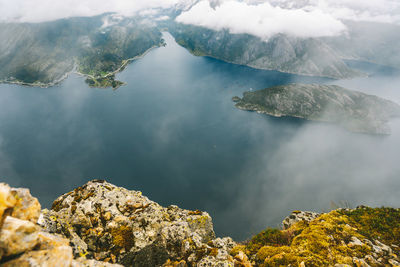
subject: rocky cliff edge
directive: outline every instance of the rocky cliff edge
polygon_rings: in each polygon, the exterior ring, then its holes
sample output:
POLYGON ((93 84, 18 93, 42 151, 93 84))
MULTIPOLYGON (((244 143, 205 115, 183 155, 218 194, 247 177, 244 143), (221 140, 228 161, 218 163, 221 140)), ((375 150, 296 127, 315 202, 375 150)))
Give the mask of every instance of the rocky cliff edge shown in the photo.
POLYGON ((271 266, 400 266, 400 209, 380 208, 359 207, 355 209, 340 209, 322 214, 311 212, 295 211, 283 221, 281 230, 268 228, 245 242, 237 243, 228 237, 216 239, 211 218, 207 212, 185 210, 175 206, 163 207, 143 196, 141 192, 128 190, 100 180, 93 180, 56 199, 51 209, 42 210, 38 200, 30 195, 29 189, 13 188, 5 184, 0 184, 0 266, 57 266, 74 267, 89 266, 93 267, 104 266, 161 266, 165 267, 208 266, 232 267, 271 266))

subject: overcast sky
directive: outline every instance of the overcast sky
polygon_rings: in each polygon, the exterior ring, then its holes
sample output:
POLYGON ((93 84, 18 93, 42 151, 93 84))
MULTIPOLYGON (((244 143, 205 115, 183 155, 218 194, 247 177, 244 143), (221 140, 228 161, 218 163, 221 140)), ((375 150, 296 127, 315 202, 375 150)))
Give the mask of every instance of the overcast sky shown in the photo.
POLYGON ((27 22, 37 22, 48 21, 66 17, 79 16, 93 16, 108 12, 115 12, 127 16, 131 15, 138 11, 153 8, 167 8, 173 6, 181 0, 0 0, 0 20, 6 21, 27 22))
MULTIPOLYGON (((342 20, 364 20, 400 24, 400 0, 241 0, 201 0, 190 9, 185 11, 177 18, 178 22, 203 26, 213 29, 227 29, 234 33, 249 33, 263 38, 267 38, 276 33, 284 33, 301 37, 313 37, 338 35, 347 32, 342 20)), ((74 16, 91 16, 109 12, 115 12, 129 17, 139 11, 144 12, 152 8, 167 8, 184 3, 196 2, 193 0, 51 0, 0 0, 0 20, 18 22, 39 22, 74 16)))

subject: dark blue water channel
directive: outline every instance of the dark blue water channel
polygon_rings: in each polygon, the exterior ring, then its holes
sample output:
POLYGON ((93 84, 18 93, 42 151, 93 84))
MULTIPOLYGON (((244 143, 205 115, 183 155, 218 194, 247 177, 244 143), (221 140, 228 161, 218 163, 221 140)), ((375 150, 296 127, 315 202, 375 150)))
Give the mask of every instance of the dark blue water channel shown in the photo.
POLYGON ((261 89, 269 86, 294 82, 335 83, 398 100, 397 74, 375 73, 372 77, 346 81, 333 81, 328 79, 305 77, 270 71, 263 71, 226 63, 213 59, 193 56, 175 43, 169 34, 165 34, 168 46, 153 50, 143 58, 132 63, 117 78, 128 83, 117 90, 89 88, 81 77, 72 75, 60 85, 46 89, 0 84, 0 180, 15 186, 28 187, 46 208, 56 197, 92 179, 105 179, 114 184, 139 191, 163 205, 176 204, 183 208, 206 210, 213 216, 217 236, 229 235, 240 240, 268 226, 277 227, 283 218, 295 209, 325 211, 331 208, 331 202, 339 203, 400 206, 400 168, 397 162, 400 155, 400 126, 393 122, 393 134, 387 138, 352 134, 333 126, 292 119, 279 119, 235 109, 231 98, 247 90, 261 89))

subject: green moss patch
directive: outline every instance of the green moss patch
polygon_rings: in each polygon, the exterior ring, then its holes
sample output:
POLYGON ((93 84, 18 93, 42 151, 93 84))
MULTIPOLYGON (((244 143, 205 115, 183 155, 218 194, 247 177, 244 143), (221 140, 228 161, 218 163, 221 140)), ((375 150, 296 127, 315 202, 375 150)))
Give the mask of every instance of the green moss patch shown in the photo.
MULTIPOLYGON (((373 254, 372 249, 367 243, 370 241, 378 240, 387 245, 395 245, 393 251, 395 254, 400 255, 396 249, 400 242, 400 210, 389 208, 370 208, 364 207, 353 210, 336 210, 322 215, 309 223, 302 221, 296 223, 286 230, 281 230, 269 228, 254 236, 247 244, 237 246, 230 252, 233 256, 240 251, 246 253, 251 260, 255 262, 257 266, 287 266, 290 264, 294 266, 298 266, 303 263, 307 266, 333 266, 336 264, 346 264, 353 265, 353 258, 363 259, 365 256, 373 254), (352 242, 357 239, 360 242, 352 242)), ((395 255, 387 255, 387 257, 398 257, 395 255)))

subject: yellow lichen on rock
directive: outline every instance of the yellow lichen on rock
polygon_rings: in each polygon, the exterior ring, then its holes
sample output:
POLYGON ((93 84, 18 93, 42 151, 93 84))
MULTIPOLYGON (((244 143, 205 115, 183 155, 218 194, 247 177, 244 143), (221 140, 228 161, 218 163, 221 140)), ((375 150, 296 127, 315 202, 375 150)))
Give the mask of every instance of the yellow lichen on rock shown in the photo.
POLYGON ((252 267, 252 265, 249 261, 247 256, 244 252, 240 251, 239 251, 235 257, 234 260, 234 265, 238 267, 252 267))
POLYGON ((73 257, 72 252, 72 248, 69 246, 60 246, 48 250, 44 250, 32 251, 25 253, 19 257, 2 264, 2 267, 22 267, 41 266, 45 266, 70 267, 72 263, 73 257))
POLYGON ((309 226, 305 228, 302 232, 293 239, 290 247, 300 252, 306 253, 309 257, 313 257, 317 259, 322 258, 321 263, 327 264, 336 263, 348 263, 348 257, 356 257, 368 254, 370 252, 370 248, 366 245, 362 245, 356 248, 351 248, 347 245, 353 236, 363 240, 364 237, 357 232, 356 229, 350 226, 348 217, 339 213, 336 211, 329 212, 331 213, 321 215, 320 217, 309 223, 309 226), (345 244, 342 243, 343 240, 345 244))
POLYGON ((235 256, 242 252, 246 253, 249 258, 255 261, 256 266, 336 266, 381 266, 395 262, 399 257, 398 249, 400 228, 400 210, 382 208, 378 209, 368 208, 359 208, 352 210, 337 210, 321 215, 314 219, 295 222, 286 230, 268 229, 255 236, 245 245, 236 246, 230 253, 235 256), (359 265, 364 263, 368 265, 359 265))
POLYGON ((16 202, 16 201, 15 197, 11 194, 11 188, 7 185, 8 184, 0 183, 0 225, 4 218, 4 214, 8 209, 11 213, 12 210, 9 210, 13 208, 16 202))
MULTIPOLYGON (((230 252, 230 256, 231 255, 235 257, 238 253, 239 255, 239 252, 246 252, 246 246, 244 245, 237 244, 239 245, 234 246, 230 252)), ((249 254, 248 251, 247 254, 249 254)))
MULTIPOLYGON (((43 217, 48 215, 48 211, 44 210, 40 217, 40 205, 37 199, 32 197, 28 189, 18 188, 11 188, 5 184, 0 184, 0 209, 2 222, 0 225, 0 266, 5 267, 29 267, 38 266, 51 267, 55 266, 66 267, 79 267, 122 266, 98 262, 94 260, 73 260, 74 256, 70 244, 73 240, 74 236, 78 238, 75 232, 71 232, 68 236, 71 240, 58 235, 47 232, 39 225, 43 222, 43 217)), ((61 224, 69 231, 71 227, 70 223, 61 216, 53 216, 48 220, 56 227, 61 227, 61 224)))
POLYGON ((176 206, 163 207, 136 192, 117 187, 104 181, 93 181, 57 199, 53 211, 43 210, 36 226, 40 206, 36 199, 32 197, 27 189, 13 189, 4 184, 0 186, 0 201, 4 223, 0 227, 0 254, 2 266, 69 266, 73 267, 94 266, 110 266, 116 262, 129 266, 166 266, 171 267, 202 266, 233 266, 237 267, 266 266, 298 266, 302 267, 323 266, 398 266, 400 261, 400 209, 362 207, 355 209, 341 209, 322 214, 311 212, 295 211, 282 222, 283 230, 268 228, 256 235, 247 242, 238 245, 230 238, 215 238, 211 218, 207 212, 183 210, 176 206))
MULTIPOLYGON (((205 227, 208 222, 209 224, 210 218, 208 215, 199 215, 195 214, 198 216, 192 216, 188 217, 187 222, 188 220, 189 226, 189 227, 194 228, 201 228, 205 227)), ((190 213, 189 214, 190 216, 190 213)))
POLYGON ((161 264, 168 258, 175 261, 185 260, 194 262, 198 259, 199 251, 207 251, 204 244, 215 237, 213 230, 211 217, 205 212, 184 210, 172 205, 165 208, 143 196, 140 192, 124 189, 100 180, 94 180, 60 197, 54 202, 52 210, 43 214, 41 224, 51 232, 63 234, 71 240, 75 256, 81 255, 82 247, 87 257, 105 261, 123 262, 128 265, 134 262, 142 261, 147 262, 151 261, 146 254, 153 253, 157 254, 154 264, 161 264), (185 242, 189 237, 194 243, 186 247, 185 242), (55 222, 52 216, 57 217, 55 222))
POLYGON ((30 221, 22 220, 8 216, 7 216, 4 221, 3 225, 0 231, 0 249, 2 252, 1 254, 6 257, 18 254, 26 251, 31 249, 37 245, 38 241, 38 227, 30 221))
POLYGON ((373 208, 361 206, 360 208, 352 210, 343 210, 339 212, 348 217, 351 224, 356 228, 359 233, 369 239, 376 239, 380 241, 389 245, 396 245, 392 248, 398 253, 400 253, 400 209, 388 208, 383 207, 381 208, 373 208))
POLYGON ((24 220, 28 220, 34 223, 37 223, 41 210, 41 206, 37 198, 33 197, 30 193, 29 189, 21 188, 14 188, 10 191, 14 197, 16 201, 14 204, 13 210, 10 216, 24 220))
POLYGON ((291 253, 291 248, 287 246, 276 247, 272 246, 264 246, 256 253, 255 258, 257 261, 258 262, 264 262, 277 255, 287 254, 291 253))
POLYGON ((132 228, 124 225, 119 226, 121 227, 111 229, 111 235, 113 238, 113 243, 120 248, 125 248, 123 249, 128 250, 134 245, 133 241, 134 237, 133 235, 132 228))
POLYGON ((40 250, 44 250, 51 249, 61 246, 68 246, 70 241, 67 239, 55 234, 51 234, 46 232, 40 231, 38 234, 38 246, 36 249, 40 250))
POLYGON ((187 265, 185 261, 184 260, 178 261, 171 261, 169 258, 166 263, 165 261, 165 263, 161 266, 164 267, 187 267, 187 265))

